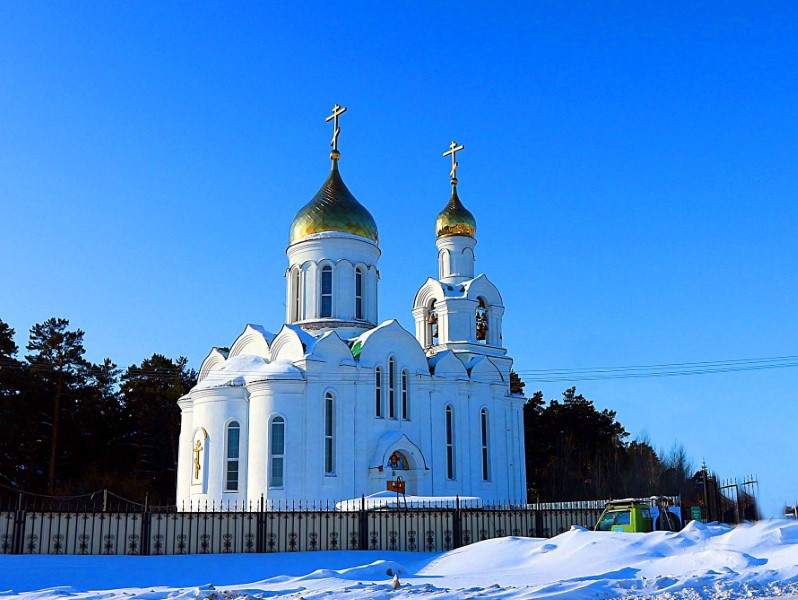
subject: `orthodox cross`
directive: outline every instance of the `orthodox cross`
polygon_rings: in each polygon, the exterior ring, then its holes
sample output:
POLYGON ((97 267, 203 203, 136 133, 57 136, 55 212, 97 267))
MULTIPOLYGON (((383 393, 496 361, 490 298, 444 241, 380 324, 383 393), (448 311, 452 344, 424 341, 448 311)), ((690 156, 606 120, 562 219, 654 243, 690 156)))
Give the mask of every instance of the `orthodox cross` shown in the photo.
POLYGON ((325 122, 334 121, 334 132, 331 144, 333 148, 333 153, 338 154, 337 143, 338 137, 340 133, 340 128, 338 124, 338 117, 342 114, 347 111, 347 107, 342 107, 336 103, 332 110, 332 114, 325 118, 325 122))
POLYGON ((202 450, 202 445, 200 440, 197 440, 196 444, 193 450, 194 454, 194 480, 199 479, 200 463, 200 453, 202 450))
POLYGON ((456 176, 456 172, 458 167, 458 163, 456 161, 456 153, 464 149, 464 145, 460 145, 458 146, 456 142, 452 141, 449 147, 450 149, 446 152, 442 153, 444 157, 451 155, 452 163, 452 168, 450 174, 452 184, 456 185, 458 181, 456 176))

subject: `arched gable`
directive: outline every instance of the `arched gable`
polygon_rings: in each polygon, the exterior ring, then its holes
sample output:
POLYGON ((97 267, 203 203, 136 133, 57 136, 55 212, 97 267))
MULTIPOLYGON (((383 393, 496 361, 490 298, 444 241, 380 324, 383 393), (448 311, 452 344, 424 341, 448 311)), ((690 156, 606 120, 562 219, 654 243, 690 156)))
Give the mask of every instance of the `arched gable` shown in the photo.
POLYGON ((203 361, 199 370, 197 383, 201 382, 208 374, 211 371, 219 368, 223 365, 229 354, 227 350, 214 347, 203 361))
POLYGON ((231 348, 229 354, 230 358, 241 355, 250 355, 259 356, 266 359, 270 359, 270 345, 275 335, 267 331, 259 325, 247 324, 244 330, 238 337, 231 348))
POLYGON ((397 358, 399 368, 407 368, 417 373, 428 373, 428 368, 426 356, 417 339, 400 325, 396 320, 385 321, 385 322, 363 334, 356 339, 353 346, 353 351, 359 351, 359 359, 361 364, 365 366, 374 366, 385 363, 389 355, 393 353, 397 358))
POLYGON ((300 360, 312 352, 317 340, 297 326, 290 324, 285 324, 270 344, 272 360, 288 360, 293 361, 300 360))
POLYGON ((477 277, 469 281, 464 284, 466 296, 470 299, 476 300, 480 297, 485 298, 489 306, 503 306, 503 301, 501 295, 495 285, 483 274, 477 277))
POLYGON ((440 377, 452 379, 457 379, 468 380, 468 374, 464 365, 451 350, 446 350, 437 354, 429 359, 429 365, 435 377, 440 377))
POLYGON ((354 360, 351 351, 347 345, 343 342, 335 331, 328 331, 321 336, 316 342, 308 358, 316 359, 327 363, 334 366, 339 365, 343 363, 354 364, 354 360))
POLYGON ((504 383, 504 379, 500 371, 492 361, 486 356, 477 356, 470 361, 466 366, 471 380, 476 382, 493 383, 499 384, 504 383))
POLYGON ((439 281, 429 277, 427 280, 418 291, 414 299, 414 308, 428 307, 432 300, 439 301, 445 299, 445 293, 442 285, 439 281))
POLYGON ((369 464, 370 469, 380 469, 385 468, 392 453, 397 450, 403 453, 408 458, 410 462, 408 470, 414 470, 423 471, 428 470, 426 460, 419 446, 410 440, 405 433, 397 431, 390 431, 382 435, 376 446, 375 451, 369 464))

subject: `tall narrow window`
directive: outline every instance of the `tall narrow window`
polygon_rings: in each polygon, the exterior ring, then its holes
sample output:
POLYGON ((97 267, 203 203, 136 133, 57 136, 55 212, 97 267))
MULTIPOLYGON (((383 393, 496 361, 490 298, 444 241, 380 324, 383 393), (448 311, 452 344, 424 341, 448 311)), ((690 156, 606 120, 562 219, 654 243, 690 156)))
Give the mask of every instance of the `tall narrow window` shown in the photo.
POLYGON ((482 460, 482 478, 484 481, 488 481, 490 477, 488 443, 488 416, 487 411, 484 407, 480 412, 481 420, 481 438, 482 460))
POLYGON ((379 418, 383 417, 382 410, 382 367, 377 367, 375 371, 375 400, 376 404, 375 409, 375 416, 379 418))
POLYGON ((453 407, 451 405, 447 405, 445 411, 445 423, 446 445, 447 477, 450 480, 455 478, 455 464, 454 441, 453 407))
POLYGON ((332 268, 328 265, 322 268, 321 277, 321 307, 320 318, 332 317, 332 290, 333 286, 332 277, 332 268))
POLYGON ((334 395, 328 391, 325 395, 324 422, 325 474, 330 475, 334 474, 335 470, 334 458, 334 395))
POLYGON ((358 267, 355 272, 355 319, 363 319, 363 271, 358 267))
POLYGON ((408 372, 403 369, 401 377, 401 401, 402 419, 409 420, 409 401, 408 378, 408 372))
POLYGON ((394 419, 396 418, 396 365, 394 357, 390 357, 389 360, 388 385, 389 391, 389 418, 394 419))
POLYGON ((294 274, 294 320, 301 320, 300 305, 300 270, 296 270, 294 274))
POLYGON ((237 491, 239 479, 239 460, 240 438, 240 426, 238 422, 234 421, 227 426, 226 472, 226 479, 225 491, 237 491))
POLYGON ((277 416, 272 421, 271 426, 270 455, 270 478, 269 487, 276 488, 283 487, 284 483, 285 433, 285 421, 283 417, 277 416))

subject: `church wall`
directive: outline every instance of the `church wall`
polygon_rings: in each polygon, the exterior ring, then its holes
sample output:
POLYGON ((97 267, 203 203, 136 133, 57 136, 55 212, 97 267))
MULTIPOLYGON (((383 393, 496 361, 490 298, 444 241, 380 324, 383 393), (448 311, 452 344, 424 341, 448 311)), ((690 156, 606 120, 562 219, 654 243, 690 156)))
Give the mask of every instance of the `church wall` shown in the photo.
MULTIPOLYGON (((207 433, 202 458, 202 468, 206 470, 202 485, 191 483, 191 466, 194 460, 193 450, 189 441, 188 473, 180 473, 189 480, 189 500, 194 503, 201 502, 240 501, 246 496, 240 492, 226 493, 224 489, 226 481, 226 428, 229 421, 236 420, 241 426, 240 470, 246 467, 246 455, 243 451, 246 443, 248 423, 248 410, 245 392, 243 387, 226 386, 204 390, 196 390, 191 394, 193 402, 192 429, 204 428, 207 433)), ((240 488, 246 486, 246 481, 241 477, 240 488)))
POLYGON ((249 398, 249 422, 247 480, 247 499, 254 505, 259 504, 262 495, 266 499, 283 501, 302 497, 302 483, 296 476, 302 469, 302 452, 305 441, 303 422, 305 382, 300 380, 269 380, 248 384, 249 398), (269 466, 272 420, 277 416, 281 416, 285 421, 284 484, 282 488, 269 488, 271 475, 269 466))

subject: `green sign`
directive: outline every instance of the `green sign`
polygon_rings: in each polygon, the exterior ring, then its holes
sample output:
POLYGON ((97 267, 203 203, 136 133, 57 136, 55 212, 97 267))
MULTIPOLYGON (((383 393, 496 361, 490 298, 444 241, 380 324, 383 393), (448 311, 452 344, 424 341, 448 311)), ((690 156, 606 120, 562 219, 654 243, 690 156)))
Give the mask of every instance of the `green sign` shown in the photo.
POLYGON ((691 506, 691 518, 694 520, 701 521, 702 519, 702 513, 701 508, 697 506, 693 506, 692 508, 691 506))

